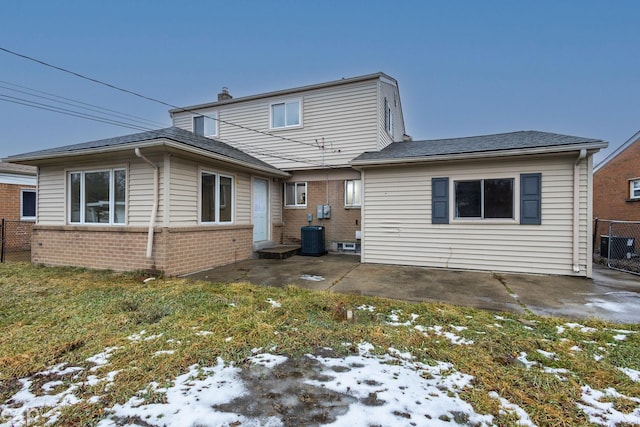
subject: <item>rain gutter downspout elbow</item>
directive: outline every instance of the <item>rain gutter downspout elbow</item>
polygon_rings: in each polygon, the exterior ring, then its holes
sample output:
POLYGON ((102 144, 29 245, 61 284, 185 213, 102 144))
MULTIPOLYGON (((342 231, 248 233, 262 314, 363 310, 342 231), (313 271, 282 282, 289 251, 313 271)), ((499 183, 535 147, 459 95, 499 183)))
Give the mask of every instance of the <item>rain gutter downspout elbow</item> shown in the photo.
POLYGON ((136 156, 140 158, 154 168, 154 177, 153 204, 152 211, 150 217, 149 224, 147 245, 146 252, 146 257, 150 259, 152 256, 154 234, 154 230, 159 202, 159 167, 144 156, 141 152, 139 148, 135 148, 135 152, 136 156))
POLYGON ((587 153, 586 149, 581 149, 579 155, 574 164, 573 191, 573 273, 580 273, 579 256, 579 240, 580 202, 580 164, 586 157, 587 153))

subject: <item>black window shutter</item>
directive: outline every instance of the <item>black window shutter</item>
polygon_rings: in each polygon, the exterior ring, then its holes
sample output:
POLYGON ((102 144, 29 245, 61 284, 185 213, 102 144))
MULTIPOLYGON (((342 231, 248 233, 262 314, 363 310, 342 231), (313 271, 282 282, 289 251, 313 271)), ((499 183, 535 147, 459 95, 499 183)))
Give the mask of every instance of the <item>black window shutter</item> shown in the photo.
POLYGON ((432 224, 449 224, 449 178, 445 177, 443 178, 432 178, 432 224))
POLYGON ((531 173, 529 174, 521 174, 520 197, 520 224, 537 225, 541 225, 541 173, 531 173))

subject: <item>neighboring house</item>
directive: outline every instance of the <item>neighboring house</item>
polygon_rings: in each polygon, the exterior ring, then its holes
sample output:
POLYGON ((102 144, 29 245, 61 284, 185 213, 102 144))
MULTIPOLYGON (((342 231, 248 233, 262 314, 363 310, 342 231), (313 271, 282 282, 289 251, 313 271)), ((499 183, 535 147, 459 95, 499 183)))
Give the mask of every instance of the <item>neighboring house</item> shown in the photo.
POLYGON ((599 219, 614 220, 640 221, 640 130, 594 168, 594 216, 599 219))
POLYGON ((30 221, 36 221, 36 198, 37 168, 32 166, 0 162, 0 219, 30 221))
POLYGON ((254 233, 264 227, 273 235, 280 233, 271 224, 280 222, 280 179, 287 178, 288 174, 226 144, 206 138, 178 128, 168 128, 148 132, 40 151, 9 157, 14 161, 39 167, 38 221, 33 230, 32 262, 50 265, 69 265, 118 270, 159 270, 168 275, 177 275, 251 258, 254 233))
POLYGON ((592 232, 591 228, 592 206, 592 154, 607 146, 604 141, 533 131, 428 141, 397 142, 380 151, 364 153, 351 162, 363 175, 363 235, 362 262, 412 265, 419 266, 585 276, 591 278, 592 232))
POLYGON ((233 98, 224 87, 216 102, 186 107, 169 111, 176 126, 229 144, 291 174, 281 185, 283 194, 282 239, 272 235, 264 236, 263 246, 278 243, 300 243, 301 227, 311 224, 324 226, 326 245, 329 250, 359 247, 359 236, 361 212, 361 174, 348 163, 362 152, 380 150, 394 141, 401 141, 406 137, 398 84, 394 79, 382 73, 237 98, 233 98))

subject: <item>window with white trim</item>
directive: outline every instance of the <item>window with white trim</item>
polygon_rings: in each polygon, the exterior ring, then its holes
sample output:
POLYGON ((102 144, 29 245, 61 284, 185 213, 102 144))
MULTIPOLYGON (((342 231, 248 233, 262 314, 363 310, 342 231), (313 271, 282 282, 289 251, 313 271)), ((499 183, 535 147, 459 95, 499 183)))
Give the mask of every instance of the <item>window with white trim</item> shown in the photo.
POLYGON ((200 223, 229 223, 233 222, 234 189, 234 181, 233 177, 206 171, 202 171, 200 175, 200 223))
POLYGON ((500 179, 484 179, 474 180, 454 181, 454 198, 455 218, 460 219, 514 219, 514 178, 502 178, 500 179))
POLYGON ((199 135, 207 137, 216 137, 218 134, 218 127, 217 112, 203 112, 203 115, 193 116, 193 132, 199 135))
POLYGON ((301 122, 301 101, 297 99, 295 100, 291 100, 279 103, 275 103, 271 104, 270 109, 271 122, 270 123, 272 129, 291 127, 300 126, 301 122))
POLYGON ((630 199, 640 199, 640 178, 636 179, 630 180, 630 199))
POLYGON ((36 221, 36 190, 30 189, 21 189, 20 206, 20 219, 23 221, 36 221))
POLYGON ((285 202, 285 207, 306 207, 307 186, 307 182, 290 182, 284 184, 285 188, 284 194, 285 202))
POLYGON ((68 223, 73 224, 102 224, 113 225, 126 223, 126 170, 122 168, 69 172, 68 177, 68 223))
POLYGON ((357 179, 358 180, 345 180, 345 207, 360 207, 361 205, 362 189, 361 184, 361 180, 357 179))

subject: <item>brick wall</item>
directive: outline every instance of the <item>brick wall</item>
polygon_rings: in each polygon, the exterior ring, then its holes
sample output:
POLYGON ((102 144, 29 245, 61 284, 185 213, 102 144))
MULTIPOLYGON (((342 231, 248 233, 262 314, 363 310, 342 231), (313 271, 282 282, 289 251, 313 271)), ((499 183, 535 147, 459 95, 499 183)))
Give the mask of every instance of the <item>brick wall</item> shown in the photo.
POLYGON ((10 220, 20 220, 20 216, 21 189, 35 189, 35 186, 11 184, 4 184, 0 183, 0 218, 4 218, 10 220))
POLYGON ((146 250, 148 229, 144 227, 97 227, 75 226, 41 226, 35 225, 33 232, 32 263, 56 266, 74 266, 121 271, 151 270, 159 270, 170 276, 178 275, 202 270, 250 258, 252 254, 252 226, 170 228, 156 228, 154 236, 153 259, 146 259, 146 250))
POLYGON ((325 227, 325 245, 328 250, 336 251, 337 242, 355 242, 355 230, 360 230, 361 209, 347 209, 344 205, 344 180, 329 180, 327 186, 327 181, 307 181, 307 208, 283 208, 283 215, 284 224, 283 237, 284 243, 300 244, 300 231, 301 227, 309 225, 307 218, 308 213, 313 215, 312 225, 321 225, 325 227), (316 213, 316 205, 327 204, 327 193, 328 195, 328 203, 331 207, 331 218, 318 220, 316 213))
POLYGON ((594 217, 603 219, 640 221, 640 200, 629 201, 629 179, 640 177, 640 139, 636 141, 594 174, 594 217))

